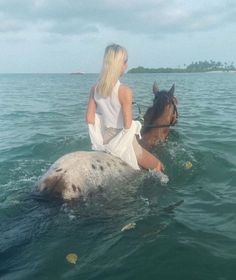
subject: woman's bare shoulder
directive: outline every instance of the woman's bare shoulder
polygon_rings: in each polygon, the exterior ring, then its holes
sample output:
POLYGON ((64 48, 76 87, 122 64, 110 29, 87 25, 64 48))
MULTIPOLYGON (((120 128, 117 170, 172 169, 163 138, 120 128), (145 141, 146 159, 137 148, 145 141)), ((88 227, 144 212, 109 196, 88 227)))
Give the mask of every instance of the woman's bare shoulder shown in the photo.
POLYGON ((132 90, 128 85, 122 84, 121 84, 119 88, 119 94, 123 95, 124 94, 128 93, 132 94, 132 90))
POLYGON ((127 99, 132 99, 132 89, 128 86, 124 84, 121 84, 119 88, 119 99, 121 103, 124 101, 129 100, 127 99))

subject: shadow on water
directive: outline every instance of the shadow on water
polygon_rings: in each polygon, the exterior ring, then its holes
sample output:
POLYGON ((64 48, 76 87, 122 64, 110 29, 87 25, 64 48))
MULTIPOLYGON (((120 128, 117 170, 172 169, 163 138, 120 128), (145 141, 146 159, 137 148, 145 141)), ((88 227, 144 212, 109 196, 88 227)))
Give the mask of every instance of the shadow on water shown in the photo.
MULTIPOLYGON (((59 204, 54 202, 49 205, 44 205, 34 200, 29 194, 25 193, 18 196, 18 199, 8 200, 8 204, 1 207, 1 223, 0 228, 1 232, 0 253, 1 264, 0 267, 0 276, 8 275, 9 279, 21 279, 17 273, 11 278, 11 273, 15 271, 27 270, 32 265, 32 253, 31 248, 44 236, 49 232, 52 227, 52 222, 58 213, 59 204)), ((23 277, 22 279, 27 279, 23 277)))

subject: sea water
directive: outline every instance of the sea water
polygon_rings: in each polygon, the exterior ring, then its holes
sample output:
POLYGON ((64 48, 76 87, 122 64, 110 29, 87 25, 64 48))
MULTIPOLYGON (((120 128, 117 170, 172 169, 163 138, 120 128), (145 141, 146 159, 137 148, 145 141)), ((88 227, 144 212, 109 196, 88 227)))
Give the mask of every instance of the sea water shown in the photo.
MULTIPOLYGON (((236 73, 197 73, 195 74, 126 74, 122 81, 132 87, 135 101, 139 104, 143 112, 152 104, 152 85, 155 79, 161 89, 169 89, 174 82, 178 100, 179 122, 171 131, 168 141, 155 148, 154 152, 161 160, 165 166, 165 174, 169 180, 163 185, 156 176, 140 176, 129 184, 111 188, 112 192, 97 193, 87 199, 71 203, 52 200, 40 199, 34 195, 35 185, 40 177, 56 159, 69 152, 91 149, 84 117, 90 88, 97 80, 97 74, 74 75, 64 74, 0 74, 0 278, 5 280, 24 279, 159 279, 169 280, 186 279, 212 280, 236 279, 236 116, 236 73), (66 257, 72 252, 79 257, 75 264, 69 263, 66 257)), ((134 118, 139 113, 134 106, 134 118)))

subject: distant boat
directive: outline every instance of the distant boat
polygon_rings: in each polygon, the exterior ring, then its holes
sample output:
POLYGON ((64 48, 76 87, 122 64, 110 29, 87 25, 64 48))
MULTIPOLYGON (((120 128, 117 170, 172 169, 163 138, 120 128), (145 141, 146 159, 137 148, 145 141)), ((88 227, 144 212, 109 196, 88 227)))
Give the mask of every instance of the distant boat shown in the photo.
POLYGON ((86 73, 82 72, 73 72, 69 74, 73 75, 84 75, 86 73))

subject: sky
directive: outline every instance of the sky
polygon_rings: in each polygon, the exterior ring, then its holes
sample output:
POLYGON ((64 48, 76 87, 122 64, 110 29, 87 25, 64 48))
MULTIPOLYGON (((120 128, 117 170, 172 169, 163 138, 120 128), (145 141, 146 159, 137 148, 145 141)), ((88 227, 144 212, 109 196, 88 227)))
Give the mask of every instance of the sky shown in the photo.
POLYGON ((0 73, 68 73, 75 72, 96 73, 100 71, 105 47, 109 44, 116 43, 127 48, 129 55, 129 68, 140 66, 156 68, 163 67, 182 67, 196 61, 211 60, 236 64, 236 1, 232 0, 128 0, 0 0, 0 73))

